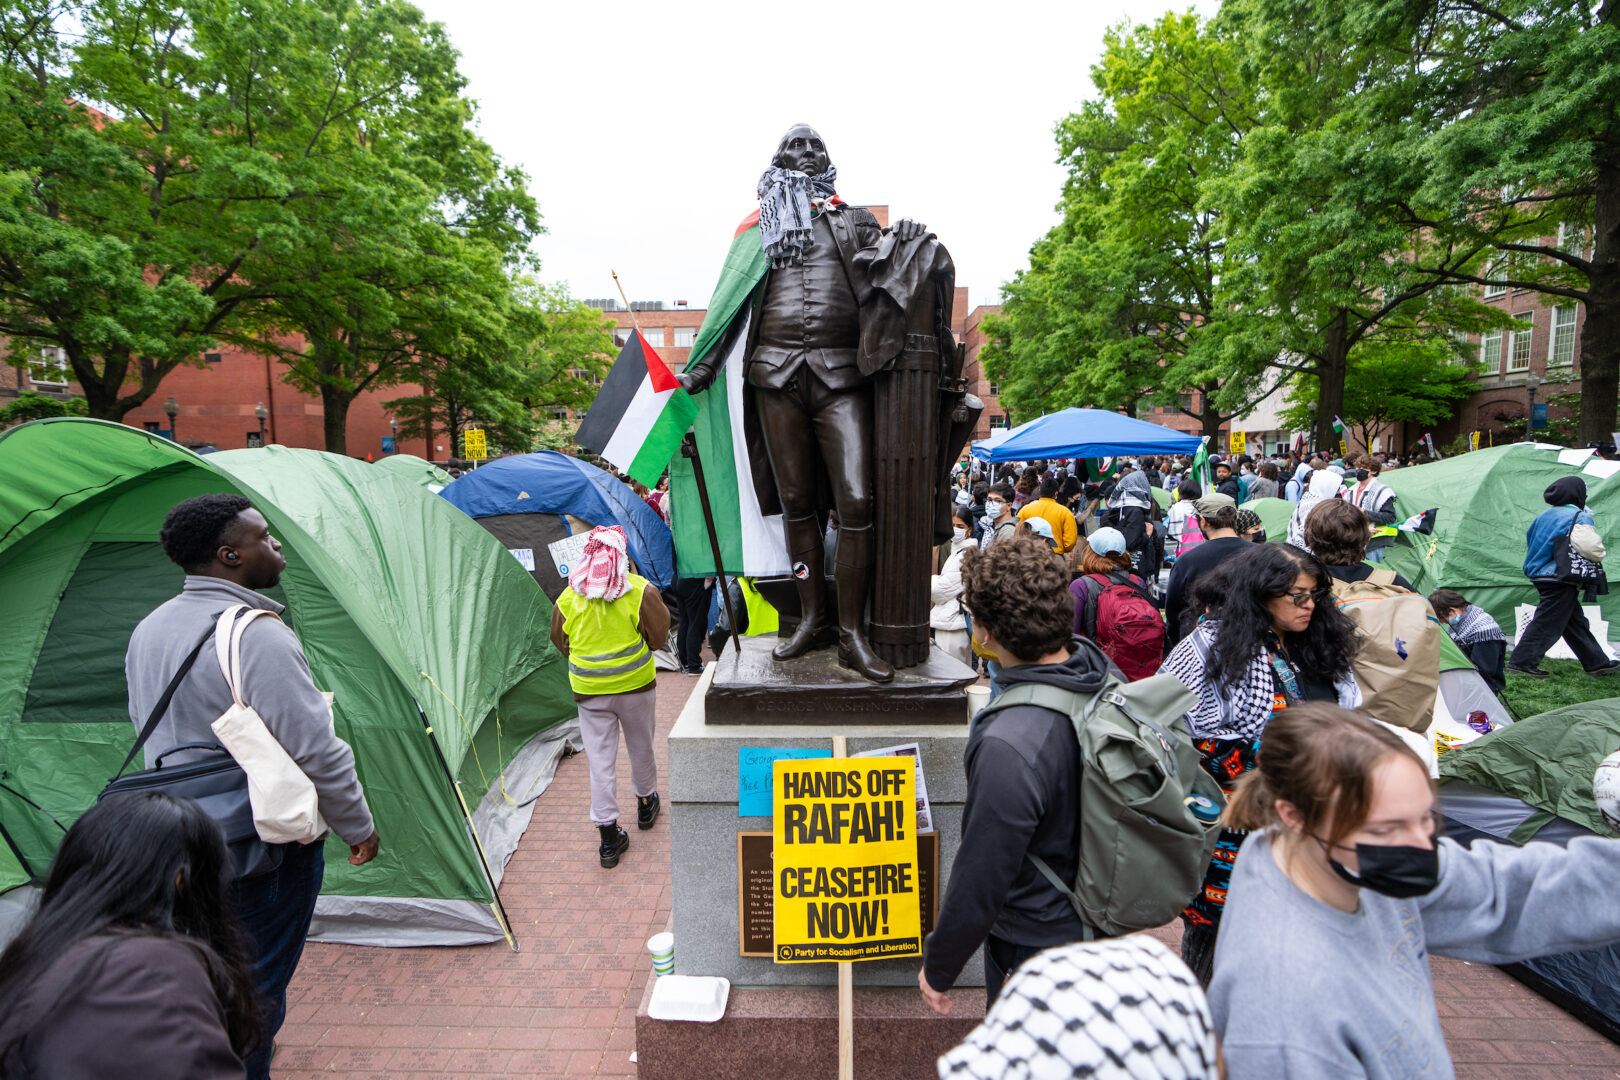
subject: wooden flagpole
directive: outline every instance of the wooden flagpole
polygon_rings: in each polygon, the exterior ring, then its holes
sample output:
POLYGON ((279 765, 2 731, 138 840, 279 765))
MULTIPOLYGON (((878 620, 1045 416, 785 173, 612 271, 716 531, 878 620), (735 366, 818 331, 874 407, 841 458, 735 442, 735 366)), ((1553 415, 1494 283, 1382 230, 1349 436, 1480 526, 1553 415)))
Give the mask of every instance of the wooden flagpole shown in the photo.
MULTIPOLYGON (((722 601, 731 629, 731 635, 739 657, 741 630, 733 608, 726 580, 719 539, 713 516, 707 487, 694 433, 688 429, 682 441, 682 455, 692 460, 700 504, 710 541, 717 582, 720 588, 722 601)), ((641 334, 638 321, 616 272, 609 270, 638 335, 641 334)))
MULTIPOLYGON (((838 964, 838 1080, 854 1080, 853 1018, 853 962, 845 961, 838 964)), ((834 758, 844 758, 848 756, 846 736, 839 735, 832 738, 832 754, 834 758)))

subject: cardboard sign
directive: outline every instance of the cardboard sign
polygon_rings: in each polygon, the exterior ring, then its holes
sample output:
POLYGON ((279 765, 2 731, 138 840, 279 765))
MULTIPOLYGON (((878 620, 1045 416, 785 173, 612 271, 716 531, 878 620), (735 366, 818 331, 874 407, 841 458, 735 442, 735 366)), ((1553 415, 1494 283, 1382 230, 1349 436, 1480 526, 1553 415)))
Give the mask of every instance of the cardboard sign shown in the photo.
POLYGON ((921 954, 916 828, 915 762, 909 755, 875 759, 777 760, 773 766, 773 939, 777 963, 848 962, 921 954))
POLYGON ((509 548, 508 550, 525 569, 532 573, 535 569, 535 561, 533 548, 509 548))
POLYGON ((782 747, 740 747, 738 753, 738 817, 769 816, 773 811, 773 763, 785 759, 818 759, 831 757, 831 750, 782 747))
POLYGON ((485 432, 481 429, 468 429, 463 432, 464 452, 463 457, 472 460, 483 460, 487 458, 487 445, 485 432))
POLYGON ((560 576, 566 581, 572 567, 580 558, 589 535, 588 531, 565 537, 548 545, 548 551, 560 576))
POLYGON ((1243 454, 1246 450, 1246 434, 1241 431, 1230 431, 1230 452, 1233 454, 1243 454))

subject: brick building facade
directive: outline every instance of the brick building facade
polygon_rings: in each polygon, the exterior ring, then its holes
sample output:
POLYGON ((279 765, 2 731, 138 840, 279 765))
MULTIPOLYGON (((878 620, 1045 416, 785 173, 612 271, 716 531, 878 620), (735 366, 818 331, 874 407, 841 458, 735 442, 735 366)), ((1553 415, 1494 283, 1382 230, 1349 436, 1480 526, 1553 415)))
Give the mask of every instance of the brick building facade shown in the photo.
MULTIPOLYGON (((263 442, 301 448, 324 449, 324 411, 320 398, 300 392, 281 380, 286 371, 280 363, 263 356, 222 346, 205 354, 203 367, 181 366, 164 377, 155 395, 122 418, 127 425, 155 432, 168 432, 172 425, 163 405, 171 396, 178 407, 172 430, 180 443, 194 447, 210 445, 222 450, 260 445, 260 423, 254 412, 263 403, 267 414, 263 427, 263 442)), ((393 437, 389 414, 382 402, 416 393, 415 386, 399 386, 363 393, 350 405, 347 418, 348 455, 361 458, 384 456, 386 440, 393 437)), ((64 367, 46 361, 24 369, 0 363, 0 405, 31 389, 62 400, 82 395, 64 367)), ((452 455, 441 434, 432 445, 425 439, 399 440, 397 450, 443 462, 452 455)), ((287 344, 301 348, 301 339, 291 338, 287 344)))

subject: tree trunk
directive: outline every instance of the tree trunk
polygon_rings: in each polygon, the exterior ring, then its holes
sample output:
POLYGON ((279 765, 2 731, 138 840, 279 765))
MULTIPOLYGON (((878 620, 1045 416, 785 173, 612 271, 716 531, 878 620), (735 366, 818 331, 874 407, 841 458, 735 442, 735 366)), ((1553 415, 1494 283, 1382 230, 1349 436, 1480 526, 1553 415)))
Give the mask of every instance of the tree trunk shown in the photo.
POLYGON ((1608 440, 1616 429, 1617 407, 1620 403, 1620 156, 1613 160, 1599 161, 1594 216, 1594 248, 1580 353, 1581 383, 1581 403, 1577 445, 1593 445, 1608 440))
POLYGON ((1340 436, 1333 430, 1333 420, 1343 412, 1344 391, 1348 365, 1348 312, 1341 310, 1333 319, 1326 329, 1323 349, 1318 358, 1317 371, 1319 397, 1317 414, 1316 449, 1337 455, 1340 436))
POLYGON ((1209 447, 1211 452, 1216 452, 1218 448, 1220 427, 1224 419, 1218 411, 1206 411, 1197 415, 1201 425, 1201 434, 1209 438, 1209 447))
POLYGON ((320 389, 323 408, 323 432, 324 448, 327 452, 342 455, 347 454, 346 439, 346 423, 347 411, 355 396, 354 392, 323 384, 320 389))

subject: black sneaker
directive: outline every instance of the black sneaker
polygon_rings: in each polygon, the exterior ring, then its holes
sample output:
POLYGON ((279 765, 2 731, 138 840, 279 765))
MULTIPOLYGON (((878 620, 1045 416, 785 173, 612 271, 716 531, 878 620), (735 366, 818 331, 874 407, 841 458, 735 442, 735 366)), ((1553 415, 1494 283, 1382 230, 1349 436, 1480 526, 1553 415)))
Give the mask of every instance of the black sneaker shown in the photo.
POLYGON ((629 839, 627 833, 615 823, 598 827, 601 835, 599 852, 601 867, 608 869, 616 867, 622 854, 629 847, 629 839))
POLYGON ((659 795, 655 792, 645 797, 638 797, 637 823, 640 830, 647 830, 652 828, 661 811, 661 805, 659 795))
POLYGON ((1537 679, 1545 679, 1551 677, 1551 673, 1539 668, 1529 668, 1518 666, 1510 663, 1505 666, 1506 673, 1523 675, 1529 677, 1537 679))
POLYGON ((1593 669, 1586 670, 1585 674, 1594 677, 1602 677, 1615 674, 1620 671, 1620 661, 1612 661, 1593 669))

